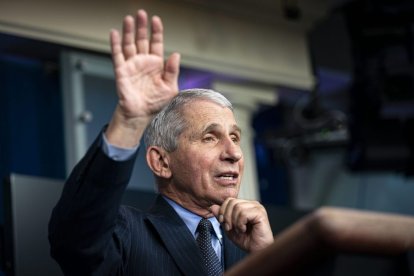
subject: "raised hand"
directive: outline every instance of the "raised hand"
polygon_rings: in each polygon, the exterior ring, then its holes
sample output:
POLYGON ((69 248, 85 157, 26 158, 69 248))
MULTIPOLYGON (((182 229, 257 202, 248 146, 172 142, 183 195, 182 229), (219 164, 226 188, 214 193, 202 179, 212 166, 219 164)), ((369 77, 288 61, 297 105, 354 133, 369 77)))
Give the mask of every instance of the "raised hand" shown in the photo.
POLYGON ((233 198, 227 198, 221 206, 217 205, 211 206, 211 211, 217 218, 222 225, 228 236, 233 242, 241 248, 249 252, 254 252, 262 249, 273 243, 274 239, 265 208, 258 201, 251 201, 233 198))
POLYGON ((117 30, 112 30, 110 34, 111 48, 119 102, 106 132, 107 137, 111 143, 123 147, 129 147, 137 144, 146 126, 152 117, 178 93, 179 54, 173 53, 164 63, 163 25, 161 19, 157 16, 152 17, 150 35, 148 35, 148 22, 147 13, 143 10, 139 10, 135 17, 125 16, 123 23, 122 39, 117 30))

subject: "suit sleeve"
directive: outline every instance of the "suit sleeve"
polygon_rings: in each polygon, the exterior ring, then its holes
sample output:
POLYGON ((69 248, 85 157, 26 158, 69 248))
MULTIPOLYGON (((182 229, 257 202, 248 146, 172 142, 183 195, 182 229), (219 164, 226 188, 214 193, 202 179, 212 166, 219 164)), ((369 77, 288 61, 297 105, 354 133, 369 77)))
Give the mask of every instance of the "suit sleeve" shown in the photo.
POLYGON ((123 193, 129 181, 133 169, 136 153, 132 159, 124 161, 115 161, 109 158, 102 150, 102 135, 99 135, 84 157, 76 166, 65 184, 61 197, 54 209, 49 224, 49 239, 51 247, 51 255, 59 264, 66 275, 114 275, 122 271, 125 257, 128 253, 127 245, 129 240, 128 221, 119 216, 119 209, 123 193))

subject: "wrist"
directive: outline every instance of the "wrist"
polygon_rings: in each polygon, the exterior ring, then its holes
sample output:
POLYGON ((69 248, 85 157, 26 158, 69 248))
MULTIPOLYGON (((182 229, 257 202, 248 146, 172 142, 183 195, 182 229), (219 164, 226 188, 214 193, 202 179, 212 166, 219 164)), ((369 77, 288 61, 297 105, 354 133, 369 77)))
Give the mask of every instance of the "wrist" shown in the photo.
POLYGON ((105 132, 105 135, 109 143, 118 147, 123 148, 132 148, 139 144, 144 132, 152 117, 151 116, 145 117, 127 118, 119 111, 118 106, 105 132))

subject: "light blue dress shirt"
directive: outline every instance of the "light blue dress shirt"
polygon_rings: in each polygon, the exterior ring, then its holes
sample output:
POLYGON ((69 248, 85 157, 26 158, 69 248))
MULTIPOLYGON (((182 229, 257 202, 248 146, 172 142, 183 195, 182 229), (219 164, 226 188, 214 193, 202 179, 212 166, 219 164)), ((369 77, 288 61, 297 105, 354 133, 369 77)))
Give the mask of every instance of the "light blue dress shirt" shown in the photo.
MULTIPOLYGON (((201 217, 195 214, 184 208, 172 200, 164 196, 163 196, 166 201, 173 207, 176 212, 184 222, 196 240, 197 235, 196 230, 200 220, 201 220, 201 217)), ((118 161, 124 161, 132 157, 138 149, 139 145, 133 148, 120 148, 113 145, 109 143, 105 135, 103 134, 103 143, 102 147, 105 154, 112 159, 118 161)), ((212 235, 212 245, 220 261, 222 261, 222 238, 223 240, 220 224, 215 217, 208 218, 212 224, 214 229, 215 235, 212 235)))
POLYGON ((103 138, 103 142, 102 147, 105 154, 112 159, 118 161, 123 161, 127 160, 133 156, 137 150, 139 146, 139 144, 132 148, 121 148, 113 145, 109 143, 109 142, 104 134, 102 134, 103 138))
MULTIPOLYGON (((195 239, 197 238, 198 234, 196 231, 199 223, 202 218, 186 209, 172 200, 164 196, 162 197, 171 205, 187 226, 190 231, 195 239)), ((212 223, 215 235, 212 235, 212 245, 219 259, 222 260, 222 236, 220 226, 220 224, 214 216, 208 219, 212 223)))

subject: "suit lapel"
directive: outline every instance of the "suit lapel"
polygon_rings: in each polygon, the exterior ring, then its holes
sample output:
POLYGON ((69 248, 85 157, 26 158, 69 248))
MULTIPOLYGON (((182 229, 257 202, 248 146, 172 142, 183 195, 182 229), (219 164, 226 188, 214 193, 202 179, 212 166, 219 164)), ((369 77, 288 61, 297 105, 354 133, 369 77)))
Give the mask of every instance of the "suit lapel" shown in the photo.
POLYGON ((171 256, 175 261, 177 265, 184 275, 205 275, 201 264, 202 262, 201 256, 195 241, 192 235, 183 221, 168 203, 160 196, 158 196, 156 201, 147 218, 152 224, 158 233, 161 239, 171 256))
POLYGON ((224 264, 225 270, 226 270, 233 266, 247 255, 247 253, 238 248, 226 235, 224 230, 223 229, 224 236, 223 234, 224 254, 224 264))

